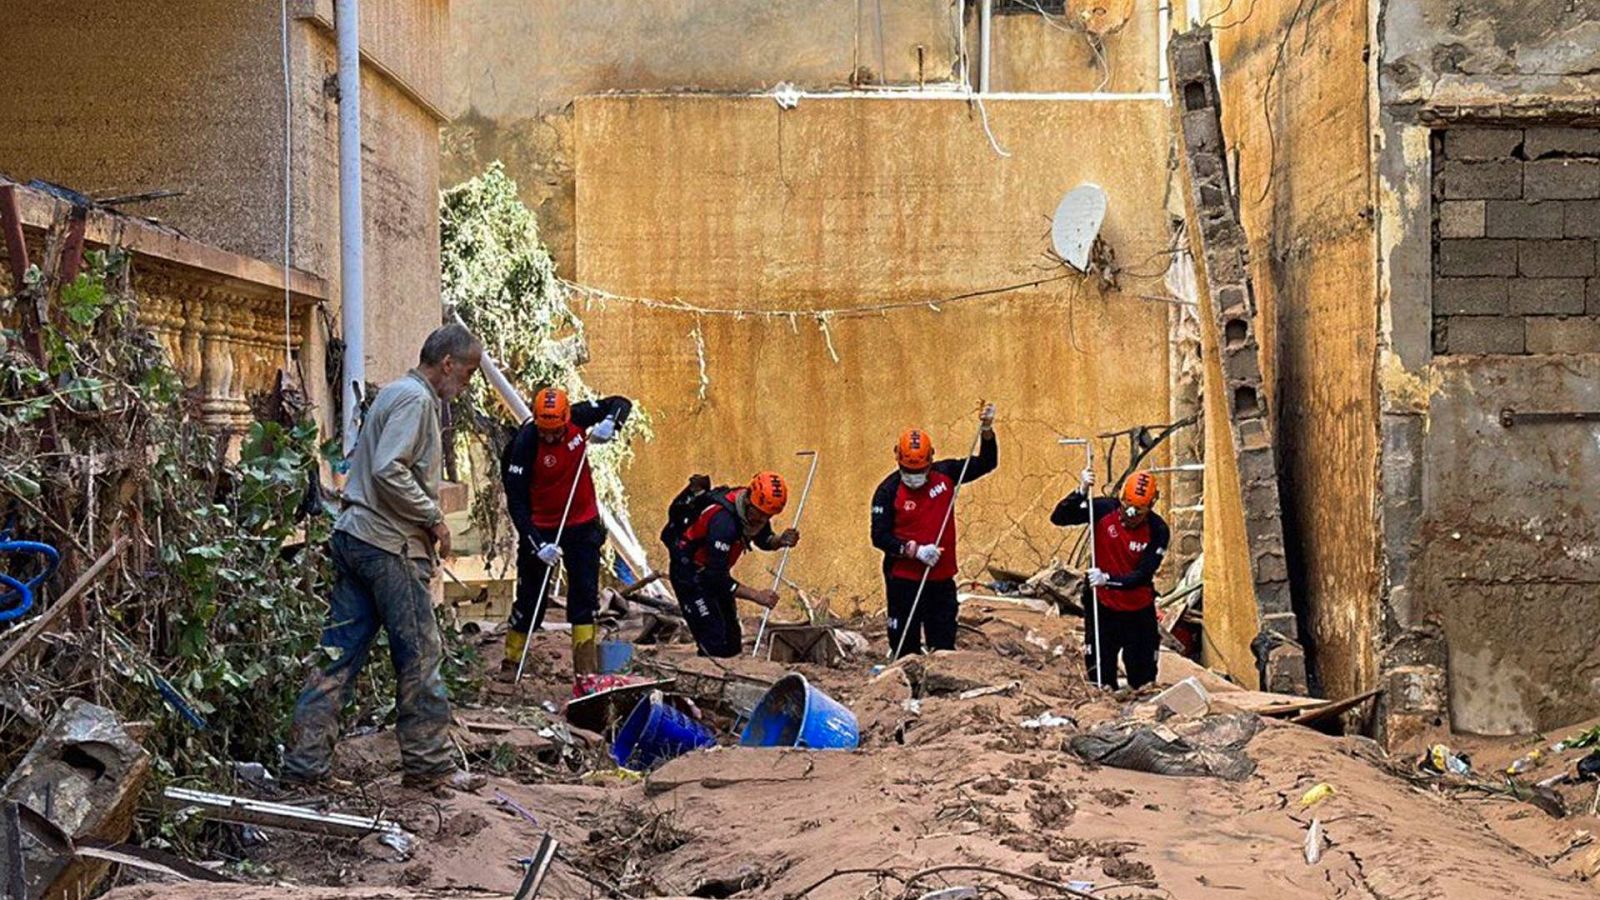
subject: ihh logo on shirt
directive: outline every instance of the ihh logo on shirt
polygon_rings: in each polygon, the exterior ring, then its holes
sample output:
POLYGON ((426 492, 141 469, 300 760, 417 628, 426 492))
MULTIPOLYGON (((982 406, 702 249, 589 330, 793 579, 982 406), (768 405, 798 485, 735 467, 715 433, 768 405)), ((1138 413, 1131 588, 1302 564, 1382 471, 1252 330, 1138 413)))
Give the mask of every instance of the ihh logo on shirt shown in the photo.
POLYGON ((932 488, 929 492, 930 499, 936 497, 949 490, 949 485, 946 483, 941 483, 932 488))
POLYGON ((577 435, 574 435, 572 439, 568 442, 567 447, 568 450, 575 450, 581 445, 583 438, 581 434, 577 435))

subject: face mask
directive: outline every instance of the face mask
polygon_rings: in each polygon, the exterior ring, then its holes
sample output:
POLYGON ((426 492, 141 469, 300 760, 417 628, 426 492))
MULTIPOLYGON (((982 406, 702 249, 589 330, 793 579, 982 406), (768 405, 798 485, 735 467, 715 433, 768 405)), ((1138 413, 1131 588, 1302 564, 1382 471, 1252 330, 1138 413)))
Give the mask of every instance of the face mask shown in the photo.
POLYGON ((928 473, 924 471, 915 473, 907 472, 902 472, 900 476, 903 484, 908 488, 915 490, 924 487, 928 479, 928 473))

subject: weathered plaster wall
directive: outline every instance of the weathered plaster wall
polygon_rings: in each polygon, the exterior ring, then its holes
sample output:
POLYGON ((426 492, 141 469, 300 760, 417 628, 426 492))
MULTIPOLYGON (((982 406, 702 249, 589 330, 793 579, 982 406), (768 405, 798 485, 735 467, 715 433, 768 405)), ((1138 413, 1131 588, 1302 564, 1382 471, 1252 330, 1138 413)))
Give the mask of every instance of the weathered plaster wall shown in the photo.
MULTIPOLYGON (((997 158, 973 113, 961 102, 876 99, 807 100, 785 113, 768 98, 677 96, 583 98, 577 101, 577 266, 581 281, 621 294, 680 298, 711 308, 851 307, 954 295, 1051 276, 1045 222, 1066 189, 1088 179, 1105 186, 1111 203, 1103 234, 1130 270, 1155 273, 1170 239, 1164 202, 1167 179, 1167 109, 1158 102, 1077 103, 1016 101, 988 103, 991 126, 1012 157, 997 158)), ((960 518, 963 576, 984 577, 984 559, 1030 564, 1051 557, 1072 534, 1050 527, 1047 515, 1081 465, 1081 456, 1056 447, 1056 437, 1164 421, 1168 413, 1167 304, 1135 298, 1163 295, 1158 277, 1129 278, 1121 294, 1078 290, 1075 277, 976 302, 833 320, 829 327, 836 364, 816 320, 701 319, 708 389, 702 401, 693 316, 613 302, 586 310, 592 357, 585 376, 597 389, 630 393, 655 415, 656 440, 641 446, 628 482, 641 531, 653 531, 669 499, 692 471, 734 480, 771 465, 797 480, 805 473, 793 450, 821 450, 818 480, 789 573, 806 587, 882 608, 879 556, 868 544, 868 503, 872 489, 893 467, 891 448, 899 430, 914 423, 931 429, 942 455, 959 456, 971 442, 980 397, 999 404, 1001 470, 963 493, 960 518)), ((758 553, 740 567, 753 580, 765 561, 758 553)))
MULTIPOLYGON (((174 188, 185 195, 133 207, 208 243, 251 257, 281 263, 284 257, 284 117, 279 5, 200 0, 182 6, 145 1, 69 0, 8 11, 6 35, 12 48, 0 58, 0 75, 9 87, 0 97, 0 170, 22 179, 43 178, 98 196, 174 188)), ((413 363, 422 335, 438 322, 437 226, 438 124, 418 102, 441 103, 442 44, 449 7, 445 0, 379 0, 365 4, 363 88, 369 309, 369 378, 386 381, 413 363), (410 95, 378 69, 404 76, 410 95)), ((325 92, 325 80, 335 73, 332 31, 301 15, 331 15, 331 2, 293 4, 290 25, 294 155, 292 264, 333 285, 332 311, 337 312, 338 258, 337 105, 325 92)), ((315 333, 307 360, 312 390, 322 382, 321 333, 315 333)))
POLYGON ((1216 20, 1227 139, 1236 153, 1240 214, 1251 242, 1251 263, 1259 306, 1264 369, 1272 393, 1286 541, 1295 596, 1312 628, 1314 669, 1327 696, 1349 696, 1374 684, 1378 549, 1375 515, 1377 449, 1375 359, 1376 314, 1366 66, 1363 55, 1368 33, 1367 5, 1359 2, 1298 3, 1291 0, 1260 0, 1248 13, 1226 12, 1216 20))
POLYGON ((1594 118, 1594 97, 1600 93, 1600 7, 1557 0, 1387 0, 1375 7, 1379 49, 1374 70, 1379 106, 1377 204, 1379 236, 1380 363, 1383 410, 1382 510, 1386 561, 1384 635, 1401 649, 1390 662, 1403 666, 1420 628, 1436 622, 1448 647, 1450 721, 1470 732, 1549 727, 1594 714, 1594 686, 1582 683, 1590 652, 1573 644, 1572 624, 1562 618, 1596 578, 1581 549, 1600 538, 1600 525, 1591 506, 1553 493, 1594 434, 1583 425, 1548 425, 1496 435, 1497 397, 1521 397, 1530 409, 1593 401, 1578 392, 1574 373, 1588 372, 1588 357, 1432 357, 1431 336, 1434 220, 1431 147, 1433 129, 1469 125, 1518 126, 1594 118), (1492 560, 1505 579, 1486 582, 1467 560, 1492 560), (1564 514, 1523 505, 1539 497, 1564 514), (1454 471, 1464 464, 1477 478, 1454 471))
MULTIPOLYGON (((762 91, 784 80, 813 91, 846 88, 858 63, 864 84, 955 84, 959 75, 956 5, 950 0, 908 0, 745 3, 726 0, 670 0, 645 4, 629 0, 479 0, 453 9, 447 77, 453 122, 444 130, 444 182, 451 185, 477 174, 498 158, 517 182, 523 200, 539 214, 542 234, 564 276, 574 272, 574 139, 570 104, 575 96, 610 91, 762 91)), ((1027 13, 995 16, 992 89, 1008 91, 1090 91, 1101 83, 1105 72, 1081 32, 1069 30, 1060 17, 1027 13)), ((1125 26, 1104 40, 1108 91, 1157 91, 1156 0, 1137 0, 1125 26)), ((967 3, 969 64, 974 82, 977 76, 977 2, 967 3)))

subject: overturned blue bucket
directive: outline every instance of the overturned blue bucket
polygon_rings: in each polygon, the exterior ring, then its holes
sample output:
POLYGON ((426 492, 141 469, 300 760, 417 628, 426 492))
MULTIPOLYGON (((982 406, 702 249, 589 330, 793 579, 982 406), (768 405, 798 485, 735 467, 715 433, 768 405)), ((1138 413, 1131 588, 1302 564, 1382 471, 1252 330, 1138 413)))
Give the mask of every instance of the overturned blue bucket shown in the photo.
POLYGON ((618 765, 633 770, 648 770, 675 757, 699 748, 714 745, 715 740, 710 730, 680 711, 665 704, 658 693, 654 692, 639 701, 618 731, 612 747, 612 756, 618 765))
POLYGON ((859 745, 858 721, 851 711, 808 683, 802 674, 792 673, 777 681, 751 712, 750 720, 741 737, 742 746, 771 747, 793 747, 815 749, 853 749, 859 745))

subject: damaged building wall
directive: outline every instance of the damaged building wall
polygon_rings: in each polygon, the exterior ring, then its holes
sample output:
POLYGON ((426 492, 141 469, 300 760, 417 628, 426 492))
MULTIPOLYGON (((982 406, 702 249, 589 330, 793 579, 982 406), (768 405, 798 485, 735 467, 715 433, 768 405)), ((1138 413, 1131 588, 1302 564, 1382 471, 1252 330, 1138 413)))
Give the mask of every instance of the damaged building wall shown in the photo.
POLYGON ((1391 710, 1389 728, 1403 739, 1445 714, 1445 681, 1432 673, 1448 669, 1448 717, 1459 730, 1498 733, 1549 728, 1600 713, 1600 695, 1585 675, 1597 662, 1580 617, 1600 576, 1600 516, 1586 472, 1597 437, 1592 422, 1500 425, 1502 408, 1528 412, 1596 409, 1592 387, 1598 335, 1571 289, 1591 271, 1568 240, 1585 241, 1583 212, 1600 194, 1600 162, 1550 144, 1592 141, 1595 132, 1557 132, 1598 125, 1593 98, 1600 93, 1600 7, 1557 0, 1410 0, 1378 4, 1376 81, 1380 102, 1378 191, 1383 425, 1383 518, 1386 558, 1384 633, 1395 649, 1382 662, 1418 701, 1414 710, 1391 710))
MULTIPOLYGON (((1160 101, 1083 102, 990 101, 989 124, 1010 157, 996 156, 975 113, 958 100, 806 99, 784 112, 768 97, 677 96, 584 97, 577 102, 578 278, 617 294, 682 299, 714 308, 839 308, 947 297, 1066 274, 1048 261, 1045 224, 1064 192, 1083 180, 1101 184, 1111 201, 1102 234, 1129 271, 1121 290, 1101 294, 1075 276, 974 300, 827 321, 700 316, 615 300, 582 308, 592 345, 589 382, 631 395, 655 416, 656 440, 640 447, 629 480, 635 510, 662 510, 692 471, 734 480, 771 465, 796 480, 805 476, 794 450, 820 449, 822 461, 804 525, 814 549, 796 551, 787 572, 808 589, 834 595, 836 612, 858 597, 866 609, 882 608, 880 556, 868 542, 868 505, 873 488, 893 469, 892 446, 899 429, 916 424, 931 429, 941 456, 960 457, 972 441, 980 397, 999 406, 1000 469, 961 496, 961 562, 965 577, 986 578, 985 560, 1025 568, 1066 552, 1075 533, 1050 527, 1047 514, 1073 482, 1082 457, 1056 446, 1056 438, 1166 421, 1169 411, 1168 312, 1159 272, 1171 240, 1166 209, 1168 111, 1160 101)), ((760 581, 759 554, 740 565, 745 577, 760 581)))
MULTIPOLYGON (((181 196, 132 205, 128 211, 156 217, 205 243, 268 262, 284 262, 284 106, 281 40, 284 23, 279 5, 199 0, 181 6, 144 0, 70 0, 8 9, 6 33, 10 50, 0 58, 0 76, 10 88, 0 96, 0 171, 22 180, 44 178, 99 197, 159 190, 183 191, 181 196)), ((414 364, 420 336, 439 322, 436 204, 443 49, 449 6, 445 0, 371 0, 362 4, 365 212, 368 258, 368 377, 383 382, 414 364)), ((326 87, 335 72, 331 0, 295 0, 289 7, 292 144, 292 265, 331 284, 330 313, 338 311, 337 103, 326 87)), ((323 333, 314 328, 306 373, 315 400, 322 384, 323 333)))
MULTIPOLYGON (((454 6, 447 75, 452 123, 443 130, 444 184, 454 184, 476 175, 498 158, 517 182, 522 200, 538 213, 542 234, 563 277, 575 272, 574 97, 606 91, 764 91, 785 80, 807 90, 847 89, 859 65, 861 85, 950 85, 959 83, 958 5, 950 0, 897 0, 868 5, 852 0, 752 3, 723 0, 673 0, 640 4, 634 0, 587 0, 582 4, 549 0, 480 0, 454 6)), ((1098 53, 1065 13, 1080 14, 1087 3, 1043 2, 1048 17, 1028 4, 996 2, 991 88, 998 91, 1093 91, 1103 82, 1107 91, 1156 91, 1158 51, 1157 0, 1123 0, 1102 6, 1126 9, 1126 22, 1102 40, 1098 53)), ((970 74, 977 79, 977 0, 966 3, 970 74)))
POLYGON ((1285 543, 1296 602, 1309 629, 1313 670, 1326 696, 1350 696, 1375 684, 1374 644, 1378 558, 1376 528, 1377 403, 1374 370, 1376 316, 1366 63, 1368 20, 1364 3, 1261 0, 1229 11, 1213 3, 1226 138, 1235 158, 1239 212, 1249 241, 1265 375, 1272 398, 1285 543))

